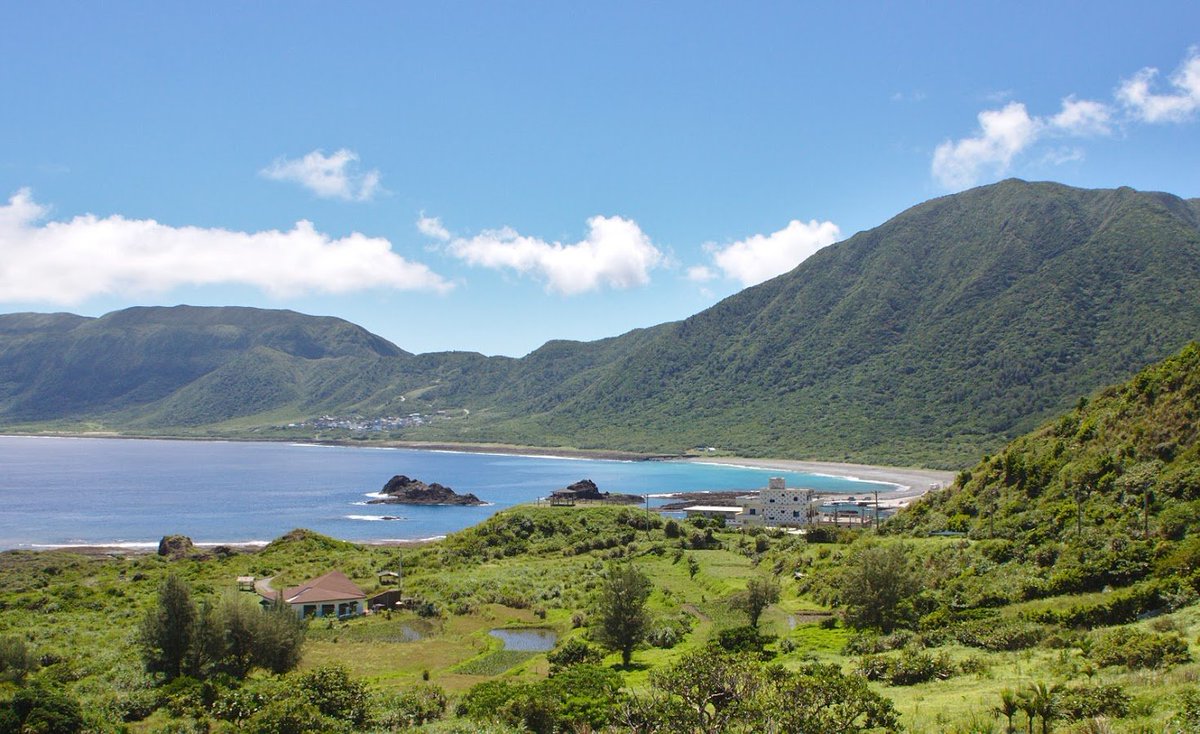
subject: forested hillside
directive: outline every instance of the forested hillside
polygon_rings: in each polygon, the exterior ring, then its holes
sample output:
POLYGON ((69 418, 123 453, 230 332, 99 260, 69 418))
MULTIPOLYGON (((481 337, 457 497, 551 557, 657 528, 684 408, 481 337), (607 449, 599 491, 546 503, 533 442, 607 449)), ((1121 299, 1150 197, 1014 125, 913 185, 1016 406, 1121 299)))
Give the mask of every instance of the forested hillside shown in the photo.
POLYGON ((396 430, 380 437, 675 452, 708 445, 736 454, 962 467, 1072 404, 1077 396, 1123 379, 1200 335, 1200 201, 1129 189, 1089 190, 1011 180, 919 204, 878 227, 826 248, 789 273, 739 293, 688 319, 590 343, 554 341, 520 359, 460 352, 412 355, 344 321, 252 309, 131 309, 91 320, 64 314, 0 316, 0 424, 21 428, 89 426, 117 430, 248 435, 327 413, 371 416, 438 411, 446 418, 396 430))

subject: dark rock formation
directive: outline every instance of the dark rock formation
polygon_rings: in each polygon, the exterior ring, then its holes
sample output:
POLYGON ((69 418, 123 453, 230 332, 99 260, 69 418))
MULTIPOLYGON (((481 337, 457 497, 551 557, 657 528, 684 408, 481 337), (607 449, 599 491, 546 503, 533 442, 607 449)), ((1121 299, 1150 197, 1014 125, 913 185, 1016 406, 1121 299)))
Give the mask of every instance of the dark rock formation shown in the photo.
POLYGON ((551 494, 551 500, 594 501, 622 504, 633 504, 642 502, 643 498, 637 495, 619 494, 612 494, 608 492, 601 492, 593 481, 589 479, 584 479, 570 485, 564 489, 556 490, 551 494))
POLYGON ((448 487, 435 483, 429 484, 401 475, 395 475, 385 485, 380 492, 388 497, 369 500, 369 504, 404 504, 427 505, 481 505, 487 504, 471 493, 460 495, 448 487))
POLYGON ((160 541, 157 552, 159 556, 169 557, 173 559, 183 558, 191 554, 195 548, 192 540, 188 536, 180 535, 168 535, 163 537, 160 541))

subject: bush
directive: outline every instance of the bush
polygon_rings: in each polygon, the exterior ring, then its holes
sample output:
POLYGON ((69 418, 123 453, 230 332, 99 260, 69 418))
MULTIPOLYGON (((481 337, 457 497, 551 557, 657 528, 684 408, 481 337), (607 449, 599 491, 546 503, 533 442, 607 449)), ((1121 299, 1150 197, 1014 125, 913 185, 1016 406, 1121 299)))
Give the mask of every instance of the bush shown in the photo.
POLYGON ((366 723, 370 714, 368 689, 362 681, 352 678, 346 668, 336 665, 320 667, 299 676, 295 681, 300 697, 305 701, 313 705, 323 715, 339 721, 349 722, 360 727, 366 723))
POLYGON ((9 681, 22 682, 29 673, 36 671, 39 666, 38 660, 31 649, 26 645, 25 641, 17 637, 1 637, 0 642, 0 681, 9 681))
POLYGON ((878 680, 897 686, 908 686, 936 679, 946 680, 957 672, 957 668, 945 653, 936 656, 926 653, 907 650, 897 656, 868 655, 860 659, 856 671, 869 680, 878 680))
POLYGON ((289 697, 271 703, 253 715, 246 723, 243 730, 251 734, 330 734, 349 731, 349 727, 335 719, 326 716, 314 705, 304 700, 289 697))
POLYGON ((717 635, 716 646, 725 652, 734 653, 750 653, 763 657, 771 657, 763 649, 777 638, 773 635, 762 634, 757 628, 748 625, 720 630, 717 635))
POLYGON ((439 686, 424 682, 382 701, 380 707, 382 711, 378 723, 387 728, 409 728, 422 725, 439 720, 444 716, 447 708, 447 699, 445 691, 439 686))
POLYGON ((0 727, 6 727, 13 732, 27 732, 41 734, 73 734, 82 731, 85 723, 80 705, 76 699, 64 691, 37 685, 23 688, 17 692, 10 703, 7 717, 0 716, 0 727))
POLYGON ((1064 689, 1057 695, 1056 708, 1065 719, 1075 721, 1103 716, 1113 718, 1125 717, 1128 713, 1132 698, 1118 684, 1092 686, 1088 685, 1064 689))
POLYGON ((953 636, 962 644, 994 652, 1023 650, 1038 644, 1046 636, 1046 629, 1042 626, 1034 623, 1011 620, 990 619, 958 624, 953 629, 953 636))
POLYGON ((593 663, 598 663, 603 659, 603 654, 600 650, 576 637, 568 640, 547 655, 547 659, 551 666, 550 673, 552 675, 575 665, 593 663))
POLYGON ((1130 668, 1164 668, 1191 661, 1186 641, 1175 635, 1168 635, 1146 632, 1136 629, 1114 629, 1100 636, 1095 641, 1087 655, 1092 661, 1101 666, 1125 665, 1130 668))

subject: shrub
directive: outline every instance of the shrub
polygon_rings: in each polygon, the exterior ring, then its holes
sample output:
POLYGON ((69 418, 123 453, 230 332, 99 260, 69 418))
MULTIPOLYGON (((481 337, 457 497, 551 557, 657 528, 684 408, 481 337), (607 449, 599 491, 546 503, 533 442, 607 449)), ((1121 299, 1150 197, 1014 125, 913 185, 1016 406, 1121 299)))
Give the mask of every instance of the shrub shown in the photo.
POLYGON ((599 663, 604 654, 598 649, 576 637, 568 640, 547 655, 547 659, 551 666, 550 673, 552 675, 575 665, 591 663, 599 663))
POLYGON ((38 660, 31 649, 26 645, 25 641, 17 637, 1 637, 0 642, 0 681, 9 681, 22 682, 29 673, 36 671, 39 666, 38 660))
POLYGON ((1119 685, 1111 684, 1093 686, 1089 685, 1067 688, 1059 692, 1056 702, 1056 708, 1064 718, 1074 721, 1102 716, 1116 718, 1128 715, 1131 698, 1119 685))
POLYGON ((1191 661, 1191 657, 1186 642, 1178 636, 1159 634, 1133 629, 1114 629, 1098 637, 1086 655, 1099 666, 1125 665, 1130 668, 1164 668, 1191 661))
POLYGON ((255 713, 246 723, 243 730, 251 734, 327 734, 349 731, 349 728, 337 720, 324 715, 316 706, 304 700, 289 697, 275 701, 255 713))
POLYGON ((994 652, 1022 650, 1038 644, 1046 635, 1046 629, 1041 625, 1021 621, 991 619, 958 624, 953 631, 954 637, 962 644, 994 652))
POLYGON ((300 696, 315 707, 323 715, 336 720, 349 722, 361 727, 368 719, 370 714, 368 689, 362 681, 352 678, 346 668, 338 665, 320 667, 299 676, 295 682, 300 696))
POLYGON ((856 671, 869 680, 880 680, 896 686, 908 686, 936 679, 946 680, 957 672, 957 668, 945 653, 935 656, 928 653, 906 650, 898 656, 867 655, 860 659, 856 671))
POLYGON ((776 636, 763 634, 756 628, 749 625, 719 630, 715 645, 725 652, 734 653, 750 653, 763 657, 771 656, 764 651, 765 646, 775 640, 776 636))
POLYGON ((424 682, 383 700, 380 706, 382 713, 378 723, 387 728, 409 728, 422 725, 439 720, 444 716, 447 708, 447 697, 442 687, 424 682))

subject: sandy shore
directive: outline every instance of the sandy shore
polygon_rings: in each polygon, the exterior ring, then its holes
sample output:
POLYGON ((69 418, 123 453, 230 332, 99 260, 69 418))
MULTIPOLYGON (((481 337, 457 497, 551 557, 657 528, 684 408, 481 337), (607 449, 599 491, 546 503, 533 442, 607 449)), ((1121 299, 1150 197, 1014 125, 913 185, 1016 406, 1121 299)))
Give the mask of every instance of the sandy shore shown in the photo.
POLYGON ((863 480, 884 482, 900 486, 899 490, 880 497, 879 506, 904 506, 931 489, 948 486, 956 476, 954 472, 914 468, 887 467, 845 463, 775 459, 733 458, 721 457, 688 459, 691 461, 731 466, 739 466, 845 477, 863 480))

